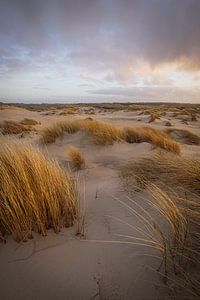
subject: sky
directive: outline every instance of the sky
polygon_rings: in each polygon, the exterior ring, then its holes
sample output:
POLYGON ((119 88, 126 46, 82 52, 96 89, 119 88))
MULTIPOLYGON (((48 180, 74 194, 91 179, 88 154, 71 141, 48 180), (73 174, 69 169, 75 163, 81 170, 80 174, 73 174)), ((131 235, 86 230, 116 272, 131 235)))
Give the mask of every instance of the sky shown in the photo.
POLYGON ((200 103, 200 0, 39 0, 0 0, 0 101, 33 103, 48 102, 66 103, 71 102, 138 102, 159 101, 200 103))

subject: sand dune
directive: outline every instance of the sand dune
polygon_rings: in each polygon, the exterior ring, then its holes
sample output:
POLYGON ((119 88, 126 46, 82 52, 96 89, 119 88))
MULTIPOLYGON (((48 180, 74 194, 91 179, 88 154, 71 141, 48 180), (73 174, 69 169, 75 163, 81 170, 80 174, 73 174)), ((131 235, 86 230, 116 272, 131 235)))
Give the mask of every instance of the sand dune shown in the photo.
MULTIPOLYGON (((82 222, 84 214, 84 229, 77 236, 77 224, 69 228, 62 228, 61 233, 55 234, 51 228, 44 237, 33 231, 34 238, 26 242, 16 243, 11 236, 6 236, 6 244, 0 243, 0 262, 2 271, 0 283, 2 299, 68 299, 72 300, 107 299, 132 299, 136 300, 147 299, 164 299, 168 294, 168 288, 163 283, 155 270, 159 267, 161 258, 155 249, 124 237, 130 235, 139 239, 144 238, 137 229, 146 230, 144 225, 137 217, 132 215, 120 201, 129 205, 128 196, 150 213, 151 210, 143 199, 149 199, 149 195, 145 188, 141 190, 136 186, 134 191, 127 191, 119 174, 120 168, 130 161, 138 161, 139 159, 152 157, 163 150, 147 142, 143 142, 130 144, 124 141, 117 141, 110 145, 103 146, 94 144, 86 132, 81 130, 73 134, 65 133, 62 139, 57 139, 54 143, 45 145, 40 142, 42 131, 53 123, 68 120, 75 120, 88 118, 109 123, 120 128, 128 126, 136 128, 146 126, 165 131, 168 127, 164 126, 167 120, 173 125, 169 127, 189 131, 194 134, 200 136, 200 116, 197 112, 197 118, 195 122, 188 119, 188 125, 183 124, 181 120, 173 115, 173 107, 168 109, 168 114, 153 122, 148 124, 149 115, 142 114, 142 110, 131 111, 121 110, 109 110, 99 111, 99 108, 94 108, 94 115, 86 114, 82 108, 76 115, 60 115, 59 109, 52 115, 45 115, 43 111, 30 111, 26 109, 15 109, 7 106, 4 110, 0 110, 0 124, 7 120, 19 122, 26 118, 34 119, 40 123, 32 126, 32 130, 23 134, 10 134, 9 137, 31 144, 35 147, 39 147, 40 151, 58 160, 61 166, 71 172, 73 176, 78 177, 82 210, 82 222), (67 152, 71 144, 78 148, 84 157, 85 165, 78 171, 74 171, 67 152)), ((181 157, 200 159, 199 152, 200 146, 186 143, 182 140, 178 140, 181 151, 181 157)), ((159 217, 154 214, 154 218, 159 221, 159 217)), ((138 207, 133 204, 134 210, 138 207)), ((133 185, 137 184, 134 180, 133 185)))

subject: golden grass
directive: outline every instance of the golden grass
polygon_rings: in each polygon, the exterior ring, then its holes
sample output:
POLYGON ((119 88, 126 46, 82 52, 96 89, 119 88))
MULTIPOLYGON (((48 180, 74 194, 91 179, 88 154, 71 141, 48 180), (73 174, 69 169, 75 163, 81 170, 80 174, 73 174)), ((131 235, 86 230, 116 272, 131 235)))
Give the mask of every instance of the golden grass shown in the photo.
POLYGON ((5 121, 3 122, 5 123, 1 124, 2 132, 3 135, 12 134, 18 134, 22 133, 26 131, 30 131, 31 129, 31 127, 30 126, 26 126, 22 124, 18 123, 14 121, 5 121))
POLYGON ((175 140, 186 144, 193 145, 200 145, 200 137, 197 135, 187 130, 185 130, 173 128, 174 129, 170 129, 166 130, 166 132, 169 136, 175 140))
POLYGON ((72 166, 74 170, 80 170, 83 166, 84 168, 85 162, 85 160, 83 156, 78 148, 73 146, 70 146, 69 150, 68 151, 68 155, 72 163, 72 166))
POLYGON ((42 133, 42 141, 45 143, 51 143, 55 142, 57 138, 63 138, 64 134, 65 133, 72 134, 80 130, 81 129, 85 130, 92 138, 92 140, 95 144, 100 145, 112 144, 116 141, 119 141, 120 139, 121 134, 121 130, 112 125, 111 124, 93 120, 86 119, 84 120, 78 120, 66 121, 60 122, 55 124, 50 127, 45 128, 42 133))
POLYGON ((62 139, 64 137, 64 133, 72 134, 77 132, 80 128, 80 124, 78 120, 67 120, 65 121, 56 123, 51 126, 44 129, 41 134, 42 135, 41 140, 42 142, 46 144, 50 143, 54 143, 58 138, 62 139))
MULTIPOLYGON (((175 177, 170 174, 171 165, 168 165, 169 174, 165 173, 165 177, 166 181, 163 189, 151 182, 149 176, 152 172, 157 174, 157 180, 160 176, 154 169, 156 165, 151 165, 146 178, 140 173, 133 173, 138 182, 143 183, 150 195, 144 197, 139 194, 138 197, 140 201, 135 201, 127 197, 129 202, 128 204, 119 200, 140 223, 136 228, 130 224, 126 224, 142 235, 139 239, 137 235, 121 236, 126 238, 130 244, 142 246, 156 250, 155 254, 151 252, 153 256, 160 260, 157 269, 149 267, 158 273, 168 288, 169 294, 166 298, 179 299, 199 299, 200 293, 200 278, 198 274, 200 263, 200 200, 199 196, 192 194, 188 197, 187 192, 181 195, 171 188, 171 184, 175 177), (166 193, 166 186, 170 186, 169 187, 166 193), (158 251, 160 255, 156 255, 158 251)), ((192 182, 190 177, 189 180, 184 186, 191 187, 192 182)), ((132 176, 131 185, 134 190, 134 181, 132 176)), ((187 173, 184 178, 184 183, 187 179, 187 173)), ((145 167, 145 163, 139 167, 141 168, 145 167)), ((191 191, 196 190, 195 186, 191 191)))
POLYGON ((117 127, 109 123, 98 121, 91 119, 84 119, 80 120, 76 120, 60 122, 53 125, 43 130, 42 135, 42 141, 45 143, 51 143, 55 142, 57 138, 63 138, 65 132, 70 134, 76 132, 81 129, 86 131, 91 137, 94 144, 99 145, 107 145, 112 144, 116 142, 124 140, 130 143, 138 142, 147 142, 157 147, 159 147, 171 152, 178 154, 180 153, 180 147, 178 143, 172 139, 164 132, 160 130, 152 128, 148 126, 139 128, 126 127, 123 129, 117 127))
POLYGON ((64 172, 57 162, 46 158, 38 149, 34 148, 30 145, 26 145, 18 141, 5 139, 1 139, 0 158, 0 196, 1 200, 0 205, 0 232, 1 236, 5 236, 10 233, 17 242, 32 237, 32 232, 36 231, 45 236, 48 228, 52 228, 57 234, 63 226, 71 226, 76 216, 77 194, 75 184, 70 177, 68 173, 64 172))
POLYGON ((158 185, 158 181, 162 186, 172 186, 186 190, 196 194, 200 194, 200 160, 194 159, 186 158, 168 153, 161 153, 149 158, 143 158, 138 161, 129 162, 121 168, 121 174, 123 178, 129 182, 135 177, 138 181, 143 184, 147 181, 156 182, 158 185))
POLYGON ((168 286, 171 297, 179 297, 177 299, 182 299, 181 296, 187 297, 184 299, 190 299, 190 297, 195 297, 191 299, 199 299, 200 291, 200 282, 197 274, 200 266, 200 241, 199 237, 200 223, 200 211, 199 198, 189 199, 186 197, 181 197, 177 194, 175 192, 167 193, 150 182, 147 187, 151 197, 141 199, 148 205, 146 208, 130 199, 130 205, 126 205, 126 206, 133 216, 140 220, 141 224, 141 228, 137 228, 143 236, 138 243, 138 238, 133 236, 129 236, 132 242, 136 241, 138 244, 142 243, 145 247, 150 247, 160 252, 160 263, 158 266, 157 271, 164 283, 168 286))
POLYGON ((163 131, 149 127, 148 128, 147 126, 140 129, 140 132, 144 140, 145 141, 150 143, 156 146, 164 149, 167 151, 172 152, 176 154, 180 154, 180 147, 178 143, 174 141, 169 137, 163 131))
POLYGON ((24 118, 20 123, 20 124, 33 126, 36 125, 41 124, 39 122, 34 119, 24 118))
POLYGON ((111 124, 104 122, 97 121, 93 120, 83 120, 82 124, 82 128, 86 130, 92 138, 94 144, 99 145, 103 145, 112 144, 117 141, 120 141, 122 133, 121 129, 118 128, 111 124))
POLYGON ((146 142, 150 143, 155 146, 166 150, 167 151, 172 152, 176 154, 180 154, 180 148, 179 144, 169 137, 167 134, 160 130, 147 126, 139 128, 136 128, 127 127, 122 131, 122 136, 126 141, 130 143, 138 142, 146 142))
POLYGON ((131 143, 139 143, 143 141, 142 138, 141 133, 140 135, 140 131, 137 127, 137 129, 132 127, 125 127, 122 132, 122 137, 126 142, 131 143))
POLYGON ((74 107, 69 107, 67 108, 66 108, 62 111, 58 114, 60 115, 74 115, 78 113, 78 108, 74 107))
POLYGON ((150 113, 149 123, 151 123, 155 121, 156 119, 160 119, 160 114, 156 112, 151 112, 153 113, 150 113))

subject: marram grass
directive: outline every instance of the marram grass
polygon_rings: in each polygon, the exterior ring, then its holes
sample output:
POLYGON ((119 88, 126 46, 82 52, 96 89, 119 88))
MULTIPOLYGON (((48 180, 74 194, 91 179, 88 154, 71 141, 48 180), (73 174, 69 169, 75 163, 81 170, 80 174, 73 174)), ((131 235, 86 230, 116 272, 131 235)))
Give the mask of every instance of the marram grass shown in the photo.
POLYGON ((30 145, 26 145, 18 141, 1 138, 0 155, 0 238, 6 237, 10 233, 16 241, 25 240, 32 236, 32 232, 35 231, 45 236, 48 228, 52 228, 57 234, 63 226, 68 226, 72 225, 76 216, 76 210, 78 198, 75 184, 68 174, 59 166, 58 162, 47 158, 37 149, 30 145))
POLYGON ((47 144, 55 142, 59 138, 63 138, 65 133, 71 134, 75 133, 80 130, 86 131, 91 138, 94 144, 99 145, 108 145, 113 144, 120 141, 125 141, 129 143, 135 143, 146 142, 150 143, 154 146, 164 149, 169 152, 172 152, 176 154, 180 154, 180 145, 161 130, 155 129, 149 126, 138 128, 131 127, 119 128, 112 124, 100 121, 94 120, 85 120, 77 119, 57 123, 49 127, 45 128, 42 132, 42 141, 47 144))

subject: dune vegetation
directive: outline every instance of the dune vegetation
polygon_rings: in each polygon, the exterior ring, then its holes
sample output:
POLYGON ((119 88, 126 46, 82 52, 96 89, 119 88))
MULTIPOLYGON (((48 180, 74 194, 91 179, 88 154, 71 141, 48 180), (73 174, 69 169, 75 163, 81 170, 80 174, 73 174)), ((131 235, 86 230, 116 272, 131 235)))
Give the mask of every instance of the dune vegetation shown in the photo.
POLYGON ((31 126, 27 126, 20 123, 18 123, 14 121, 4 121, 1 125, 2 133, 3 135, 14 134, 18 134, 29 131, 31 130, 31 126))
POLYGON ((153 128, 149 126, 145 126, 140 128, 129 127, 125 127, 124 129, 119 128, 109 123, 94 120, 84 119, 80 120, 76 119, 78 120, 60 122, 46 128, 42 132, 42 136, 41 140, 45 143, 51 143, 55 142, 59 138, 63 138, 65 133, 71 134, 75 133, 81 129, 86 131, 91 138, 94 144, 99 145, 104 145, 113 144, 114 142, 125 141, 129 143, 134 143, 147 142, 157 147, 159 147, 171 152, 178 154, 180 153, 180 147, 178 143, 171 138, 164 132, 160 130, 153 128))
POLYGON ((73 106, 68 106, 70 107, 67 107, 62 111, 58 114, 60 115, 64 115, 62 116, 69 115, 74 115, 79 113, 79 111, 77 107, 73 106))
POLYGON ((142 245, 155 250, 154 256, 158 259, 158 269, 151 269, 157 273, 168 289, 168 296, 161 299, 199 299, 200 293, 200 280, 198 271, 200 266, 200 240, 199 236, 200 226, 200 208, 199 204, 200 200, 199 195, 189 199, 186 195, 181 196, 172 190, 167 192, 149 181, 146 187, 148 193, 148 197, 142 197, 140 203, 136 202, 132 198, 128 198, 128 203, 118 201, 127 208, 131 215, 139 221, 141 225, 136 229, 141 233, 141 238, 135 237, 134 235, 126 236, 130 243, 142 245), (143 205, 145 202, 145 209, 143 205))
POLYGON ((146 182, 153 182, 160 183, 161 186, 165 186, 178 187, 196 194, 200 195, 200 160, 196 159, 187 158, 169 153, 158 153, 152 157, 143 158, 137 161, 133 161, 129 162, 125 165, 120 170, 122 178, 129 181, 135 178, 143 187, 146 182))
POLYGON ((61 139, 63 138, 65 133, 71 134, 75 133, 80 129, 80 125, 78 121, 74 120, 75 121, 67 120, 66 121, 60 122, 58 122, 44 129, 41 134, 41 141, 46 144, 50 143, 54 143, 57 139, 61 139))
POLYGON ((167 151, 172 152, 176 154, 180 154, 180 145, 166 134, 162 131, 148 126, 144 126, 139 128, 125 127, 122 134, 123 138, 124 139, 129 143, 137 143, 146 142, 150 143, 155 146, 166 150, 167 151))
POLYGON ((1 131, 3 135, 16 134, 20 134, 25 132, 29 132, 35 129, 31 126, 34 126, 39 124, 41 124, 37 121, 33 119, 25 118, 23 120, 19 122, 7 120, 0 124, 1 131))
POLYGON ((0 196, 1 200, 0 205, 0 234, 2 239, 6 239, 7 235, 11 234, 16 241, 23 241, 32 237, 32 232, 35 231, 43 235, 47 235, 47 229, 51 228, 57 233, 61 230, 62 226, 71 226, 76 218, 76 210, 78 198, 76 187, 74 182, 71 178, 69 174, 62 170, 57 161, 54 161, 47 158, 37 149, 27 144, 26 145, 18 141, 2 138, 0 152, 0 196))
POLYGON ((85 120, 83 121, 82 122, 82 128, 86 130, 91 137, 94 144, 99 145, 113 144, 114 142, 122 140, 121 139, 121 129, 109 123, 98 121, 92 120, 85 120))
POLYGON ((73 169, 76 170, 80 170, 83 166, 84 168, 85 162, 85 160, 82 154, 78 148, 73 146, 70 146, 68 151, 68 155, 70 160, 72 164, 73 169))
MULTIPOLYGON (((200 239, 199 235, 200 229, 200 160, 191 159, 175 155, 171 153, 161 152, 149 158, 143 158, 138 161, 130 161, 120 168, 120 176, 123 182, 125 189, 132 195, 129 199, 129 205, 125 204, 128 209, 141 223, 141 227, 139 229, 143 236, 141 240, 147 247, 151 247, 160 253, 159 258, 161 260, 157 270, 155 270, 169 289, 169 297, 175 297, 172 299, 182 299, 181 297, 185 297, 184 299, 199 299, 200 293, 200 279, 198 273, 200 265, 200 239), (145 188, 148 193, 147 197, 141 196, 140 203, 136 202, 132 198, 136 191, 141 191, 145 188)), ((131 241, 134 241, 135 237, 130 235, 131 241)))
POLYGON ((149 119, 149 123, 151 123, 158 119, 160 119, 160 117, 159 113, 155 112, 151 112, 150 115, 149 119))

